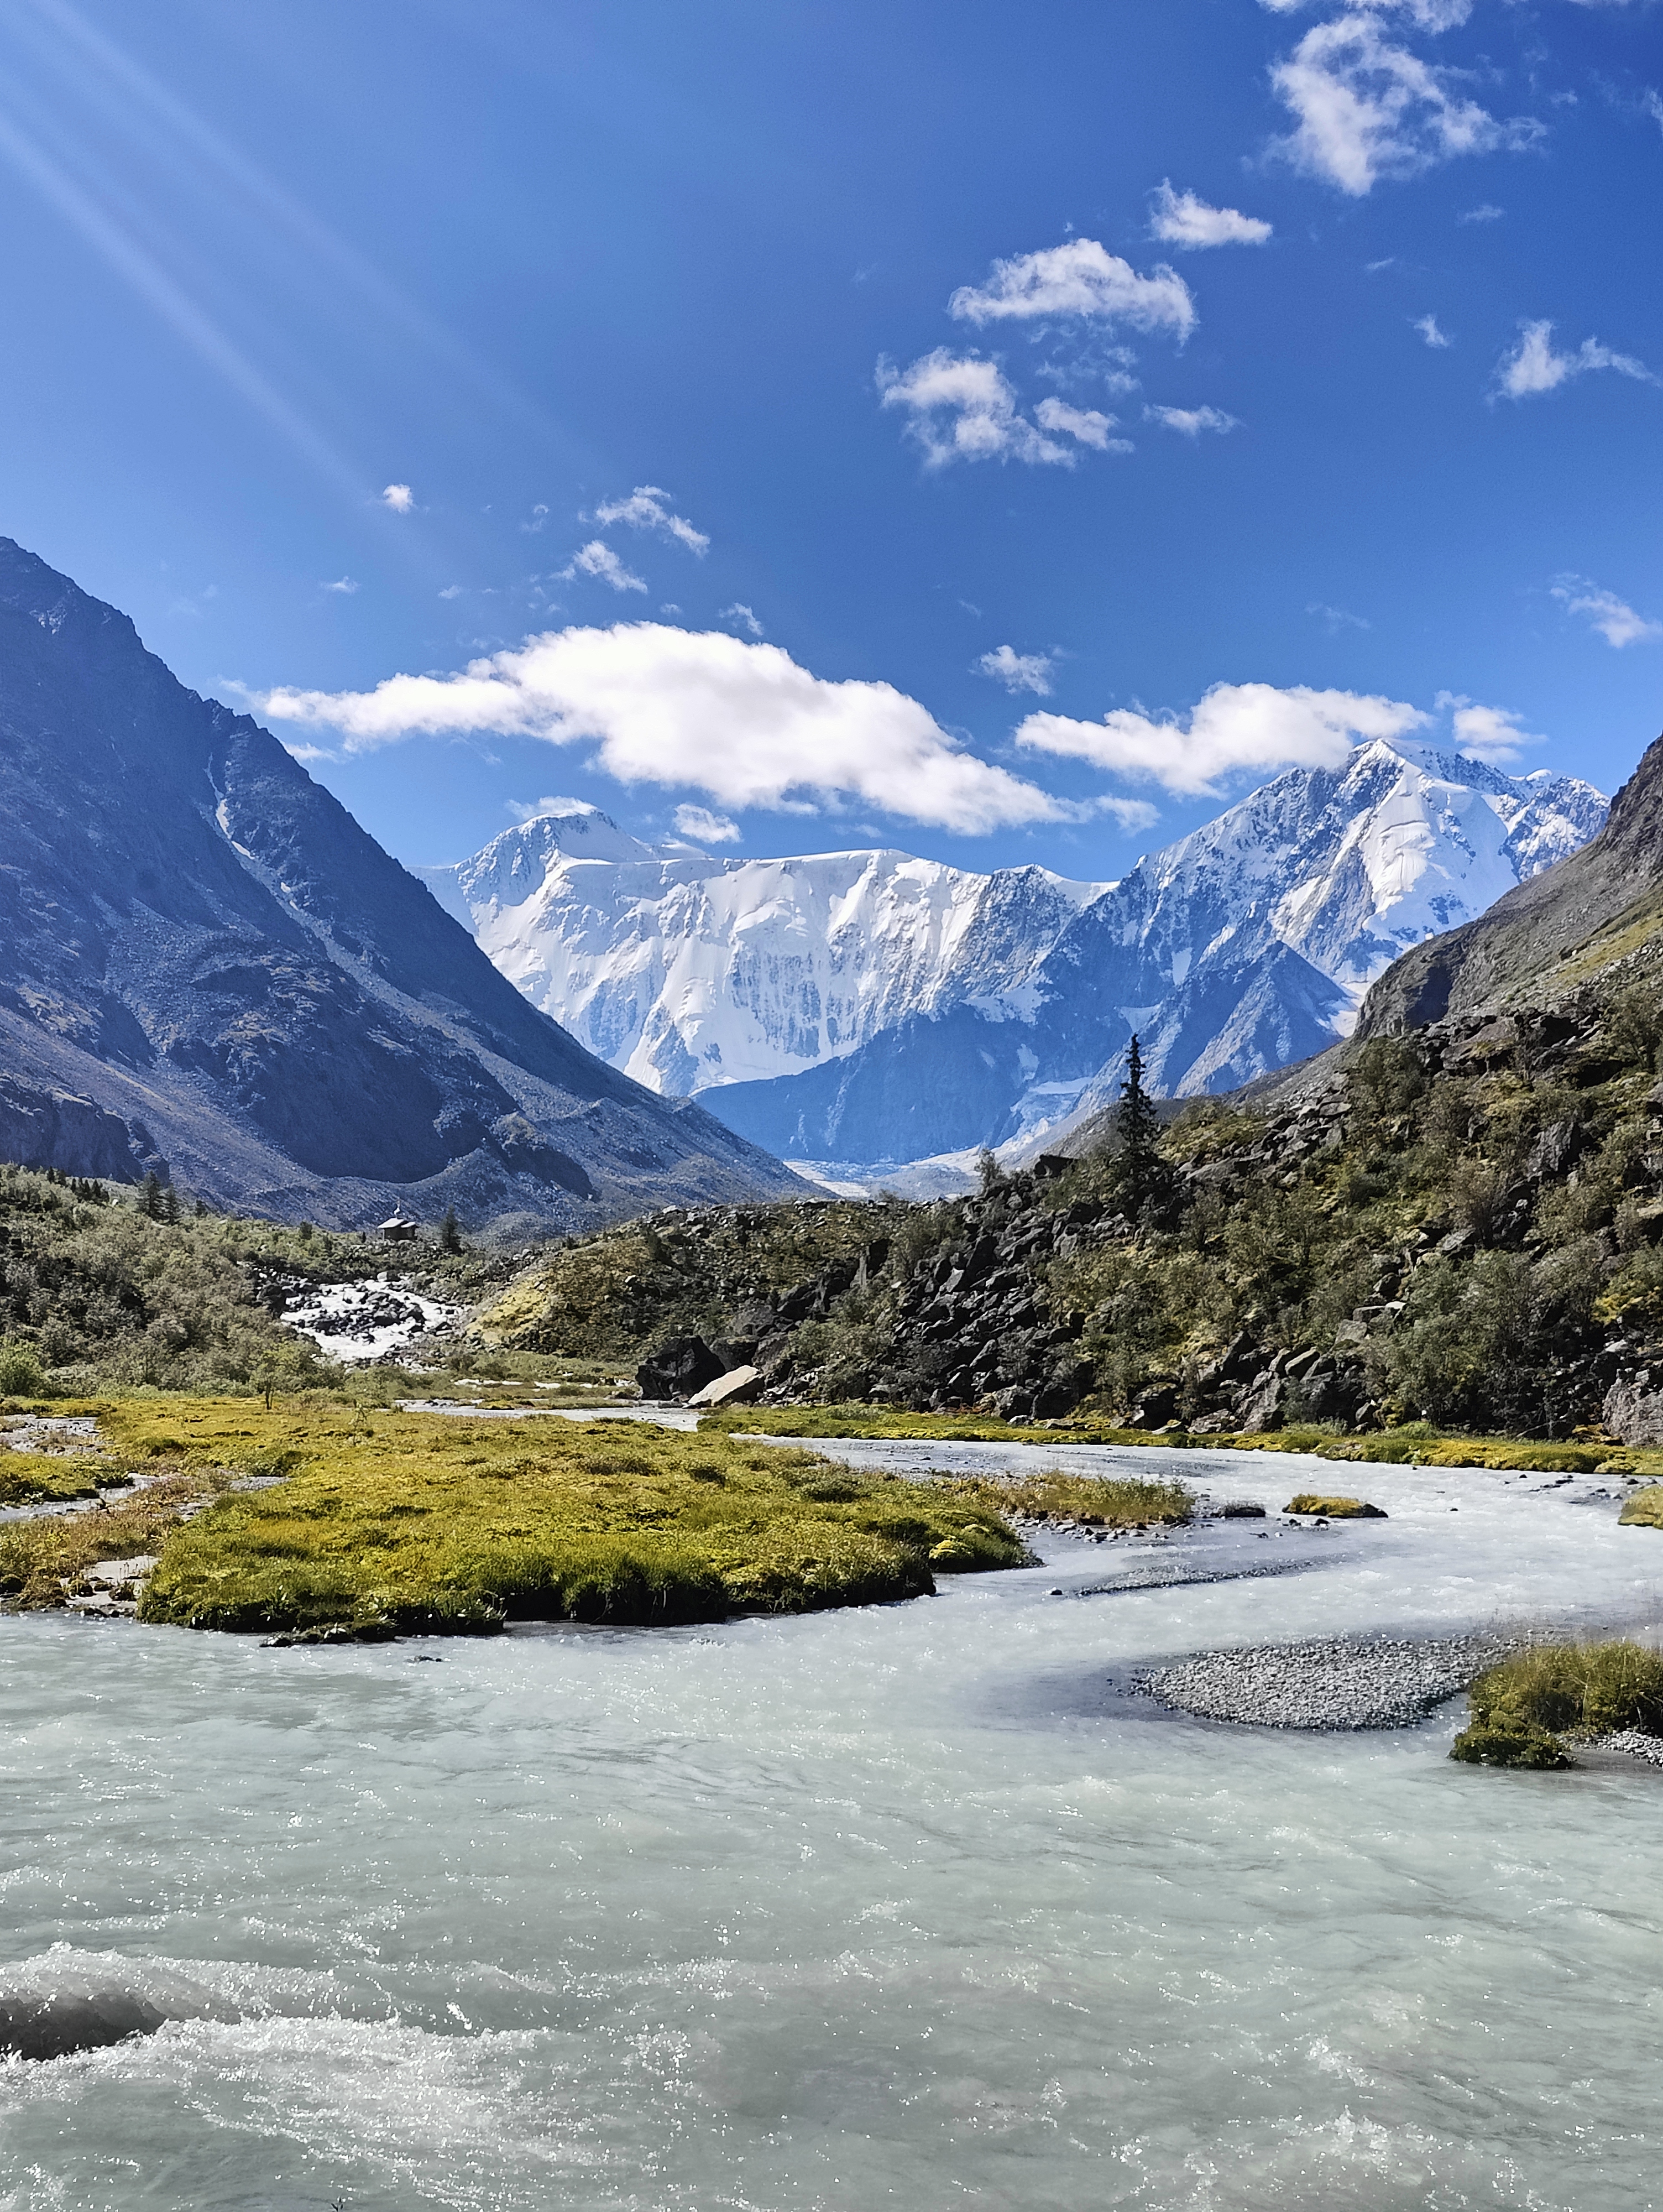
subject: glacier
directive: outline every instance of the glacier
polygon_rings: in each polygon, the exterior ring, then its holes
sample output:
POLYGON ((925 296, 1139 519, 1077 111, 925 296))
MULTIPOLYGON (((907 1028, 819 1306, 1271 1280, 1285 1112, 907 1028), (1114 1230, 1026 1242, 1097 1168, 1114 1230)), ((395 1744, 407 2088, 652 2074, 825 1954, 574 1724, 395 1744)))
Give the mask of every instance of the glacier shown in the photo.
POLYGON ((1474 918, 1511 887, 1575 851, 1601 827, 1608 802, 1587 781, 1543 769, 1520 775, 1427 741, 1399 738, 1359 745, 1338 768, 1290 769, 1108 884, 1073 883, 1035 866, 980 874, 884 849, 748 860, 640 842, 599 811, 537 817, 499 836, 470 861, 418 872, 508 978, 598 1054, 657 1091, 698 1098, 739 1133, 831 1182, 962 1188, 975 1147, 1025 1151, 1061 1134, 1112 1098, 1130 1035, 1139 1033, 1156 1096, 1224 1091, 1348 1035, 1368 987, 1407 947, 1474 918))
POLYGON ((973 1002, 992 1015, 1017 1008, 1024 984, 1068 924, 1108 886, 1071 882, 1035 866, 979 874, 892 850, 860 850, 767 860, 714 859, 688 845, 646 845, 599 811, 537 817, 499 836, 468 862, 415 871, 472 933, 501 972, 595 1053, 650 1088, 674 1097, 788 1076, 846 1055, 907 1018, 973 1002))

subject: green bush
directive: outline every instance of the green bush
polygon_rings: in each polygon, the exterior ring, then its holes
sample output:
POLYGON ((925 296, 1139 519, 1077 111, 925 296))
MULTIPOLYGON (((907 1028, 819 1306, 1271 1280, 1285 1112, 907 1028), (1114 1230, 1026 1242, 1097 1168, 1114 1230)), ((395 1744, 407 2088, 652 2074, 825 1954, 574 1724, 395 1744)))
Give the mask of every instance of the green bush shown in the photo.
POLYGON ((0 1340, 0 1397, 37 1398, 44 1394, 46 1384, 37 1352, 32 1345, 9 1339, 0 1340))
POLYGON ((1459 1761, 1499 1767, 1540 1771, 1563 1770, 1575 1764, 1553 1734, 1526 1724, 1474 1725, 1461 1732, 1451 1747, 1450 1757, 1459 1761))
POLYGON ((1565 1764, 1542 1755, 1541 1738, 1595 1736, 1630 1729, 1663 1735, 1663 1654, 1625 1639, 1604 1643, 1546 1644, 1516 1654, 1479 1676, 1471 1692, 1472 1726, 1458 1740, 1451 1755, 1485 1764, 1525 1765, 1565 1764))

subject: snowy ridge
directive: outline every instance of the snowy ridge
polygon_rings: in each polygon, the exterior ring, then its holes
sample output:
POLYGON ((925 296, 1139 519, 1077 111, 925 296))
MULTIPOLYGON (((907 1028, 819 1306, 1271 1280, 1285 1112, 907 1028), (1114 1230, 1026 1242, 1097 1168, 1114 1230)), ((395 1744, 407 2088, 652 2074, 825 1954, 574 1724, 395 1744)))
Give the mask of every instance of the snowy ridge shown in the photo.
POLYGON ((752 1141, 836 1178, 913 1162, 958 1176, 966 1149, 1053 1138, 1111 1097, 1130 1035, 1138 1032, 1158 1095, 1225 1091, 1349 1035, 1368 987, 1406 948, 1478 916, 1514 884, 1574 852, 1602 826, 1607 801, 1587 782, 1544 771, 1520 777, 1423 742, 1394 739, 1360 746, 1339 769, 1291 770, 1106 886, 1071 883, 1034 867, 980 875, 885 849, 742 861, 640 842, 600 812, 538 818, 504 834, 459 867, 420 871, 511 981, 596 1053, 663 1093, 692 1095, 752 1141))
POLYGON ((672 1096, 786 1076, 851 1054, 875 1034, 913 1015, 972 1002, 995 1020, 1017 1011, 1019 994, 1059 935, 1104 886, 1071 883, 1036 866, 982 875, 883 849, 772 860, 716 860, 685 846, 648 847, 595 812, 537 818, 500 836, 469 862, 417 872, 523 993, 600 1055, 653 1089, 672 1096))
POLYGON ((1575 850, 1602 826, 1607 801, 1587 783, 1544 771, 1520 777, 1422 743, 1400 740, 1360 746, 1339 769, 1290 770, 1188 836, 1144 859, 1072 920, 995 1026, 969 1006, 880 1031, 839 1067, 725 1092, 707 1101, 736 1129, 790 1158, 880 1166, 1059 1135, 1111 1097, 1131 1034, 1141 1036, 1153 1090, 1166 1097, 1224 1091, 1323 1048, 1350 1031, 1368 986, 1407 947, 1475 917, 1512 886, 1575 850))

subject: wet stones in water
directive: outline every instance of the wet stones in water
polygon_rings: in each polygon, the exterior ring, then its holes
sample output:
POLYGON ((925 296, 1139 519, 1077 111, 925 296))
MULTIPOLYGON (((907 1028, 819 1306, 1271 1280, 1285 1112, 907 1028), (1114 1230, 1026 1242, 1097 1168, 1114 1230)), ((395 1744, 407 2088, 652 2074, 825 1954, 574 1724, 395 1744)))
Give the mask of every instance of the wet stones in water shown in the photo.
POLYGON ((36 2061, 53 2059, 78 2051, 101 2048, 138 2036, 153 2033, 164 2024, 165 2015, 143 1999, 123 1990, 93 1992, 9 1996, 0 1992, 0 2055, 36 2061))
POLYGON ((1267 1727, 1306 1730, 1355 1730, 1413 1725, 1472 1683, 1478 1674, 1516 1646, 1496 1637, 1476 1635, 1415 1642, 1344 1638, 1210 1653, 1141 1677, 1138 1686, 1168 1706, 1201 1717, 1267 1727))

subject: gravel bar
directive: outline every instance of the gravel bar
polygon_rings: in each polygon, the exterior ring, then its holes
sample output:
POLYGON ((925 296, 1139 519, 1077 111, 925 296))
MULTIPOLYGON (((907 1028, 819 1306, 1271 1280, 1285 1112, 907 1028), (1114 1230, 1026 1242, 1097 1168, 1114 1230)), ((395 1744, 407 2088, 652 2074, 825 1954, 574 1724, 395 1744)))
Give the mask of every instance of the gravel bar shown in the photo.
POLYGON ((1592 1739, 1586 1747, 1591 1750, 1619 1753, 1640 1759, 1652 1765, 1663 1767, 1663 1738, 1636 1729, 1626 1729, 1592 1739))
POLYGON ((1274 1728, 1320 1731, 1358 1730, 1414 1725, 1520 1644, 1515 1639, 1474 1633, 1455 1638, 1411 1641, 1343 1638, 1208 1653, 1140 1677, 1137 1686, 1166 1705, 1199 1717, 1274 1728))

